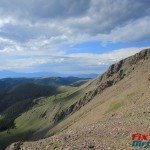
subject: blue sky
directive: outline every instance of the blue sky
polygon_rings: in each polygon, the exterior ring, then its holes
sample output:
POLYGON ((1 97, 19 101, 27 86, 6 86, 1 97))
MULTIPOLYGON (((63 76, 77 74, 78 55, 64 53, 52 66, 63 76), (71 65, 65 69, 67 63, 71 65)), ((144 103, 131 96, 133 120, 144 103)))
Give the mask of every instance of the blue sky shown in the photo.
POLYGON ((67 47, 62 47, 69 53, 88 53, 86 52, 91 53, 103 53, 114 50, 123 48, 134 47, 149 47, 150 45, 150 41, 146 40, 148 41, 144 40, 146 41, 125 42, 118 42, 112 43, 114 42, 109 42, 104 44, 103 42, 97 41, 90 41, 77 44, 73 46, 71 47, 73 48, 67 47))
POLYGON ((150 47, 150 32, 149 28, 150 20, 150 0, 72 0, 43 0, 45 1, 37 0, 13 0, 13 6, 10 0, 0 0, 0 71, 5 70, 9 70, 19 72, 39 72, 43 71, 50 72, 56 72, 66 74, 101 73, 106 70, 109 65, 136 53, 145 48, 150 47))

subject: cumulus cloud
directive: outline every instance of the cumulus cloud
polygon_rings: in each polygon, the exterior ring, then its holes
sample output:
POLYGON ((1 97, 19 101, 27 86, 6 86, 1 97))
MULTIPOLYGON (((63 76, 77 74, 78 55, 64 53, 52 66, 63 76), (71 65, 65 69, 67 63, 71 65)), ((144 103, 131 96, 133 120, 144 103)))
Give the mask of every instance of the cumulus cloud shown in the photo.
MULTIPOLYGON (((127 31, 129 35, 124 38, 123 39, 123 35, 117 38, 120 40, 130 40, 130 36, 135 27, 130 25, 137 23, 136 29, 139 29, 140 27, 138 20, 145 18, 143 24, 144 28, 149 22, 148 18, 150 14, 150 1, 148 0, 114 0, 75 0, 65 0, 67 1, 59 0, 47 0, 43 1, 39 0, 14 0, 12 5, 9 0, 0 0, 0 27, 3 26, 1 30, 0 35, 3 36, 16 39, 16 40, 23 39, 29 40, 43 34, 54 39, 62 39, 62 34, 64 38, 65 36, 67 41, 74 40, 82 35, 84 40, 87 38, 98 38, 102 40, 105 35, 109 36, 110 34, 116 36, 116 32, 121 28, 123 32, 127 31)), ((135 41, 142 38, 146 32, 141 31, 135 39, 135 41)), ((144 38, 149 39, 150 37, 147 36, 144 38)), ((118 33, 122 35, 122 32, 118 33)))
POLYGON ((79 64, 73 67, 83 70, 83 65, 96 69, 101 65, 115 61, 122 58, 122 57, 131 55, 134 49, 128 49, 125 56, 123 52, 124 49, 119 52, 113 51, 113 53, 104 54, 80 53, 66 54, 64 50, 60 48, 64 45, 70 46, 70 45, 88 41, 115 42, 126 41, 124 42, 135 41, 150 40, 150 32, 149 28, 150 20, 150 0, 76 0, 25 0, 13 0, 13 4, 8 0, 0 0, 0 63, 1 69, 22 68, 37 66, 51 66, 53 64, 58 67, 64 68, 64 66, 71 69, 68 64, 74 63, 79 64))

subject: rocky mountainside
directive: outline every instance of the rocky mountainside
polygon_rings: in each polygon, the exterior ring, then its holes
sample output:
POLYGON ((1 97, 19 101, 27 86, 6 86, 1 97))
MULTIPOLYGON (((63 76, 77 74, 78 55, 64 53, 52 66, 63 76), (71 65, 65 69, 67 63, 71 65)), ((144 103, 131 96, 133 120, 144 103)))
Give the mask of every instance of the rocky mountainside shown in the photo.
POLYGON ((148 50, 143 50, 143 51, 137 54, 126 59, 122 60, 115 64, 111 65, 107 71, 99 77, 93 81, 97 85, 90 85, 95 87, 93 89, 84 94, 86 95, 80 99, 80 100, 73 104, 69 107, 63 110, 60 110, 60 112, 58 112, 54 118, 54 122, 57 122, 63 119, 64 119, 64 117, 76 111, 82 107, 90 101, 97 95, 100 95, 103 91, 109 87, 113 86, 125 77, 126 77, 131 74, 138 65, 144 61, 149 59, 150 55, 150 51, 148 50))
MULTIPOLYGON (((13 149, 32 150, 40 150, 67 149, 71 150, 76 149, 82 150, 83 149, 95 149, 99 150, 102 149, 106 150, 110 149, 115 150, 120 149, 118 150, 132 149, 131 143, 132 141, 131 134, 136 132, 146 134, 150 132, 149 126, 150 122, 149 117, 150 119, 150 49, 146 49, 135 55, 120 61, 118 63, 111 65, 107 71, 103 74, 95 79, 88 82, 81 86, 76 92, 77 98, 68 96, 65 103, 56 111, 51 119, 51 127, 48 129, 44 139, 38 141, 32 142, 20 142, 14 143, 7 148, 7 150, 13 149), (78 92, 82 90, 82 95, 79 96, 78 92), (69 102, 69 104, 65 105, 64 104, 69 102), (51 135, 54 136, 47 137, 51 135)), ((35 135, 37 136, 41 134, 42 130, 40 131, 35 135)))

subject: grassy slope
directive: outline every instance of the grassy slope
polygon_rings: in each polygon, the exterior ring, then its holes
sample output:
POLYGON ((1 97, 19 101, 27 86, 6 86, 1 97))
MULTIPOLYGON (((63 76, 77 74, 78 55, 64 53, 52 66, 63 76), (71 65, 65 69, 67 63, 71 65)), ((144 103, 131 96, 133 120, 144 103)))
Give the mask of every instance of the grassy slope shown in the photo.
MULTIPOLYGON (((51 149, 55 148, 72 148, 72 144, 76 148, 81 149, 85 148, 89 149, 91 142, 98 149, 130 149, 130 145, 131 141, 130 136, 131 133, 138 132, 148 134, 150 131, 149 125, 150 123, 150 98, 150 59, 143 62, 139 62, 137 66, 133 71, 133 72, 126 77, 114 86, 109 88, 103 93, 101 95, 97 95, 92 101, 83 107, 78 111, 65 119, 56 126, 50 130, 47 136, 57 133, 56 135, 50 138, 44 139, 37 142, 28 143, 24 143, 21 147, 29 150, 31 149, 33 150, 37 147, 44 149, 48 147, 51 149), (67 140, 64 139, 69 135, 67 140)), ((91 89, 90 84, 88 89, 91 89)), ((95 84, 93 80, 92 85, 95 84)))
POLYGON ((38 104, 37 104, 30 110, 23 114, 15 120, 16 128, 14 129, 9 130, 10 133, 7 133, 7 131, 1 132, 0 135, 0 143, 1 147, 10 143, 14 141, 20 140, 20 138, 22 139, 27 138, 28 135, 30 135, 36 130, 40 127, 40 125, 44 124, 46 121, 45 119, 41 118, 39 120, 40 115, 47 109, 48 105, 50 105, 51 101, 49 98, 50 101, 48 101, 44 104, 47 104, 47 106, 45 105, 41 105, 40 102, 40 100, 38 104))
MULTIPOLYGON (((66 104, 69 104, 69 102, 68 102, 71 97, 73 98, 77 97, 75 96, 77 95, 72 93, 77 93, 79 92, 75 92, 78 88, 76 87, 68 86, 64 86, 59 90, 63 91, 61 93, 54 96, 48 97, 39 98, 34 100, 36 104, 27 111, 22 114, 16 119, 15 120, 15 128, 8 131, 0 132, 0 149, 1 149, 7 145, 8 145, 13 142, 20 140, 29 139, 31 139, 33 133, 49 125, 51 121, 55 114, 60 108, 65 107, 66 104)), ((0 118, 0 122, 2 119, 2 115, 0 118)))

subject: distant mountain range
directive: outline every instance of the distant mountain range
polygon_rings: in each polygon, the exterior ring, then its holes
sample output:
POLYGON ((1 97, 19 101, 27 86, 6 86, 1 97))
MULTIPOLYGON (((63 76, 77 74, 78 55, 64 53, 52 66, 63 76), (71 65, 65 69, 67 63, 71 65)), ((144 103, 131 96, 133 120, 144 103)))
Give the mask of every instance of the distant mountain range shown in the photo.
POLYGON ((95 78, 98 74, 93 73, 89 74, 78 74, 72 75, 68 74, 64 74, 52 72, 32 72, 28 73, 20 72, 16 72, 7 70, 3 70, 1 71, 0 72, 0 79, 5 78, 17 78, 24 77, 29 78, 44 77, 65 77, 72 76, 82 78, 95 78))

